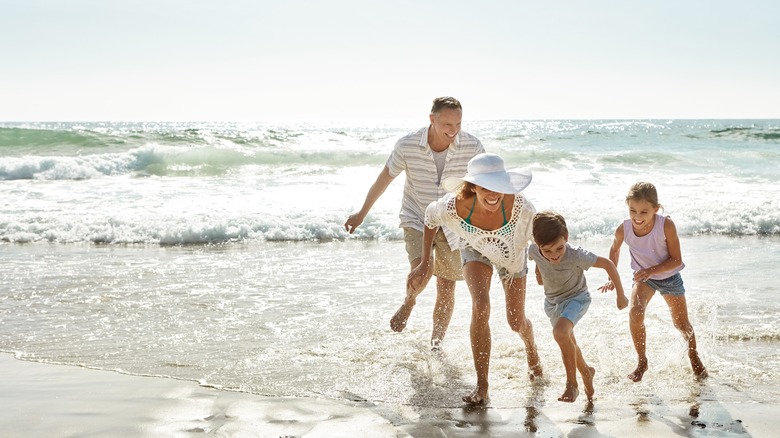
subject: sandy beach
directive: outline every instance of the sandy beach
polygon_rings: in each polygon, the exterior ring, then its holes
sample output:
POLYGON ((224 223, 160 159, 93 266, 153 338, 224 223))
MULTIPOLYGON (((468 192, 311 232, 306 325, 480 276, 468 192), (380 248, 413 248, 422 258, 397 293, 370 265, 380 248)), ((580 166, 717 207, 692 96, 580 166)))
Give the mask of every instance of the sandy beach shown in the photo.
POLYGON ((671 403, 663 399, 638 398, 635 405, 621 406, 597 399, 591 407, 586 403, 564 404, 531 396, 522 408, 440 408, 386 405, 364 400, 331 400, 269 397, 204 387, 195 382, 163 378, 127 375, 115 372, 18 360, 6 353, 0 356, 0 389, 3 394, 0 404, 0 437, 184 437, 208 435, 226 437, 477 437, 485 436, 540 437, 661 437, 668 436, 749 437, 772 437, 780 425, 777 414, 779 406, 760 403, 733 403, 718 401, 718 393, 728 389, 705 383, 700 396, 687 403, 671 403))

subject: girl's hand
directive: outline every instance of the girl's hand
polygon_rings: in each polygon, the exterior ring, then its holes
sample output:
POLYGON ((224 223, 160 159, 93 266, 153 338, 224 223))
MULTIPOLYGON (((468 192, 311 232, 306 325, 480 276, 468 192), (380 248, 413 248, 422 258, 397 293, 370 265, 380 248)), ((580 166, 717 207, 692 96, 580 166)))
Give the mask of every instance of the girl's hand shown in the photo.
POLYGON ((649 279, 653 272, 653 268, 648 268, 650 269, 643 269, 635 272, 634 275, 634 280, 637 282, 645 282, 649 279))

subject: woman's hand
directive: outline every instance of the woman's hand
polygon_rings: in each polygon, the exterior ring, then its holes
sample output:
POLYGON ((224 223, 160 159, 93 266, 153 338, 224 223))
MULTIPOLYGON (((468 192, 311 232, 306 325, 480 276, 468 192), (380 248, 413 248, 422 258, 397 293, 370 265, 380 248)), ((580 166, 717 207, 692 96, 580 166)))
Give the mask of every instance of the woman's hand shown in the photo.
POLYGON ((407 278, 407 294, 417 295, 423 289, 424 289, 431 275, 431 267, 430 261, 422 262, 412 269, 407 278))

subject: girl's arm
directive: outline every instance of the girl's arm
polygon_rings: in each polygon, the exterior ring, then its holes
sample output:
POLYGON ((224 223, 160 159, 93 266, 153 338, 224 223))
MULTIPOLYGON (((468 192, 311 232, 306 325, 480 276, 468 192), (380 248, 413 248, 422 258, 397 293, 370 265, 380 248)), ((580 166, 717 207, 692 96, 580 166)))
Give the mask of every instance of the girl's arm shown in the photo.
MULTIPOLYGON (((615 267, 618 265, 621 247, 624 240, 624 232, 622 222, 616 229, 612 244, 609 251, 609 259, 615 267)), ((598 289, 604 292, 614 290, 616 286, 614 282, 610 280, 603 286, 598 289)))
POLYGON ((664 226, 664 231, 667 243, 667 248, 669 252, 669 259, 660 265, 666 270, 669 271, 677 268, 683 264, 682 260, 680 243, 675 224, 670 217, 667 217, 664 226))
MULTIPOLYGON (((617 307, 621 310, 628 306, 628 300, 625 295, 621 281, 616 266, 612 261, 602 257, 597 257, 597 259, 593 266, 603 269, 607 272, 613 286, 617 292, 617 307)), ((608 290, 607 285, 600 287, 601 292, 605 292, 608 290)))

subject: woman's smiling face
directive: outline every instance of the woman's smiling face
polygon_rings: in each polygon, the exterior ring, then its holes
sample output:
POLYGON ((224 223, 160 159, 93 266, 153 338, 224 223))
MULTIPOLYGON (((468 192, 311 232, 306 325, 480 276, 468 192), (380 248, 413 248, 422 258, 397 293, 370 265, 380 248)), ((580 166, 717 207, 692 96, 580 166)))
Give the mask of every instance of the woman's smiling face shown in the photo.
POLYGON ((504 194, 492 191, 480 186, 475 186, 474 192, 477 198, 477 202, 482 206, 482 208, 490 212, 500 211, 501 207, 501 201, 503 200, 504 194))

